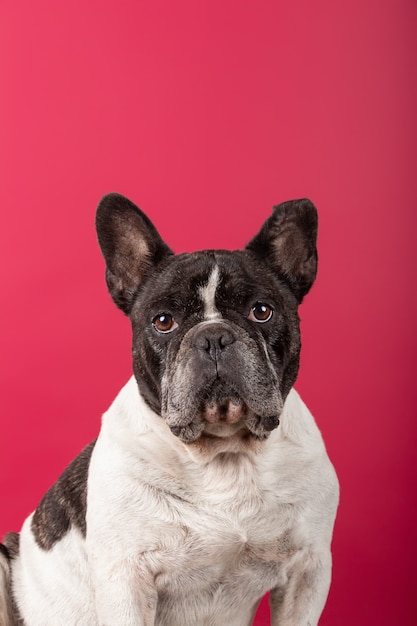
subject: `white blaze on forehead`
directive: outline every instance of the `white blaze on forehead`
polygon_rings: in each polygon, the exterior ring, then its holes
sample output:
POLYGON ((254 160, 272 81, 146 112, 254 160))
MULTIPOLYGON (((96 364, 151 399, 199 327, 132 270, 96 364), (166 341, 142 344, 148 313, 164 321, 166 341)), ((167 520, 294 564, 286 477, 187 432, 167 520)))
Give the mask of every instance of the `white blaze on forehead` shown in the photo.
POLYGON ((204 318, 207 320, 218 319, 222 317, 215 304, 215 294, 220 281, 220 276, 219 267, 215 265, 208 279, 207 283, 199 288, 199 294, 204 306, 204 318))

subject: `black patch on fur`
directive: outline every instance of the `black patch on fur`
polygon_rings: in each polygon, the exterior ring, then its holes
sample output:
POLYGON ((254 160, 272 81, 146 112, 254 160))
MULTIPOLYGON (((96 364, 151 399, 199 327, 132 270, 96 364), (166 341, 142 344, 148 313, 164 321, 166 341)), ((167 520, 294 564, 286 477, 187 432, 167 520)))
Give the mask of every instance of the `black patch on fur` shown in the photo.
POLYGON ((1 553, 9 560, 11 559, 10 554, 5 545, 1 544, 0 545, 0 553, 1 553))
POLYGON ((10 532, 5 536, 4 540, 4 545, 0 544, 0 548, 4 548, 3 553, 6 553, 6 556, 10 559, 16 558, 19 554, 20 544, 20 538, 19 533, 14 532, 10 532))
MULTIPOLYGON (((4 539, 4 543, 0 545, 0 553, 5 556, 8 561, 17 558, 19 554, 20 540, 19 533, 9 532, 4 539)), ((9 621, 7 622, 8 626, 26 626, 21 616, 17 606, 13 592, 13 583, 9 580, 7 584, 6 592, 9 598, 9 621)), ((12 567, 10 566, 9 571, 12 578, 12 567)))
POLYGON ((33 516, 31 528, 38 545, 45 550, 50 550, 56 542, 62 539, 72 526, 76 526, 85 537, 86 531, 86 506, 88 469, 95 441, 90 444, 74 459, 54 485, 47 492, 38 506, 33 516))

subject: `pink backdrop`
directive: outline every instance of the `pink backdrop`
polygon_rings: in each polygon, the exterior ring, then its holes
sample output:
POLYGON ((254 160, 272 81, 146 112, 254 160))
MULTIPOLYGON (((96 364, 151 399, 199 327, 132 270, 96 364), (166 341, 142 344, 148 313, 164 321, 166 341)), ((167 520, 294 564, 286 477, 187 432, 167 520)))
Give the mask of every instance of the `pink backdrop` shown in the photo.
MULTIPOLYGON (((105 289, 102 260, 94 236, 94 210, 100 196, 113 189, 132 197, 150 216, 177 252, 208 247, 240 247, 255 233, 276 202, 307 195, 318 205, 320 216, 320 264, 318 281, 301 309, 304 344, 298 388, 316 416, 341 481, 341 504, 335 531, 333 585, 321 624, 332 626, 411 626, 416 620, 416 346, 415 246, 416 217, 417 5, 414 0, 379 0, 340 2, 334 0, 252 1, 85 1, 4 0, 0 4, 0 140, 1 370, 0 533, 17 528, 67 463, 98 432, 100 416, 130 374, 130 334, 128 322, 114 307, 105 289)), ((265 602, 255 624, 269 623, 265 602)))

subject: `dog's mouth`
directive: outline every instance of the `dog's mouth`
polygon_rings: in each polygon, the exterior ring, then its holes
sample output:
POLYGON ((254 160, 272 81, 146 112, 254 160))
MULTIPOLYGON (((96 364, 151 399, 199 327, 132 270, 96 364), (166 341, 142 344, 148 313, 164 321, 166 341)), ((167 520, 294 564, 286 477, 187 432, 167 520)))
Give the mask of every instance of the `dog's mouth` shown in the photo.
POLYGON ((247 442, 252 439, 259 441, 266 439, 271 431, 279 425, 279 415, 265 417, 255 414, 235 392, 229 396, 222 395, 221 400, 215 395, 205 399, 202 404, 196 418, 184 426, 170 426, 172 433, 185 443, 190 444, 198 441, 203 442, 217 441, 230 442, 247 442))
POLYGON ((220 454, 247 454, 259 452, 262 441, 266 440, 270 433, 264 430, 260 424, 260 419, 252 413, 244 402, 237 403, 235 398, 215 404, 209 403, 203 407, 198 419, 194 421, 187 427, 178 431, 177 437, 182 441, 191 457, 195 459, 202 458, 207 462, 220 454))
POLYGON ((274 396, 272 392, 262 395, 255 393, 242 384, 241 388, 229 379, 217 377, 200 390, 189 387, 189 395, 185 397, 179 409, 178 403, 168 403, 166 419, 173 435, 186 444, 217 444, 223 449, 230 448, 243 449, 247 443, 255 441, 259 442, 268 438, 270 434, 279 424, 279 418, 282 408, 279 395, 274 396))
POLYGON ((224 439, 233 436, 237 433, 243 431, 249 432, 245 424, 246 417, 250 414, 248 408, 244 402, 234 399, 224 399, 220 402, 216 402, 212 400, 203 403, 196 417, 189 423, 183 426, 170 426, 172 433, 186 443, 190 443, 201 437, 214 438, 220 438, 224 439))

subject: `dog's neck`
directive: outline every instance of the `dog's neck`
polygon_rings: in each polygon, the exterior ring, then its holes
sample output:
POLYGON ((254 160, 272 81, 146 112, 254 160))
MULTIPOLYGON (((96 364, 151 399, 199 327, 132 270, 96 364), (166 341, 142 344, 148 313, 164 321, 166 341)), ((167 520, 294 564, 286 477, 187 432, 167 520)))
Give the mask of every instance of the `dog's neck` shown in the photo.
POLYGON ((291 390, 286 400, 278 428, 271 432, 269 438, 263 441, 254 440, 248 444, 243 440, 244 434, 238 433, 232 437, 205 437, 191 444, 186 444, 173 436, 164 419, 155 413, 147 404, 139 392, 136 379, 132 376, 120 392, 107 412, 103 415, 103 427, 110 430, 111 436, 133 455, 143 457, 149 455, 149 461, 164 465, 177 462, 178 456, 184 461, 188 460, 199 465, 207 465, 217 457, 221 457, 223 463, 229 459, 236 464, 237 457, 246 457, 256 463, 259 452, 268 448, 280 441, 293 444, 298 454, 303 456, 316 453, 318 445, 323 447, 322 439, 315 426, 312 415, 295 390, 291 390), (157 440, 157 445, 147 445, 147 439, 157 440))

